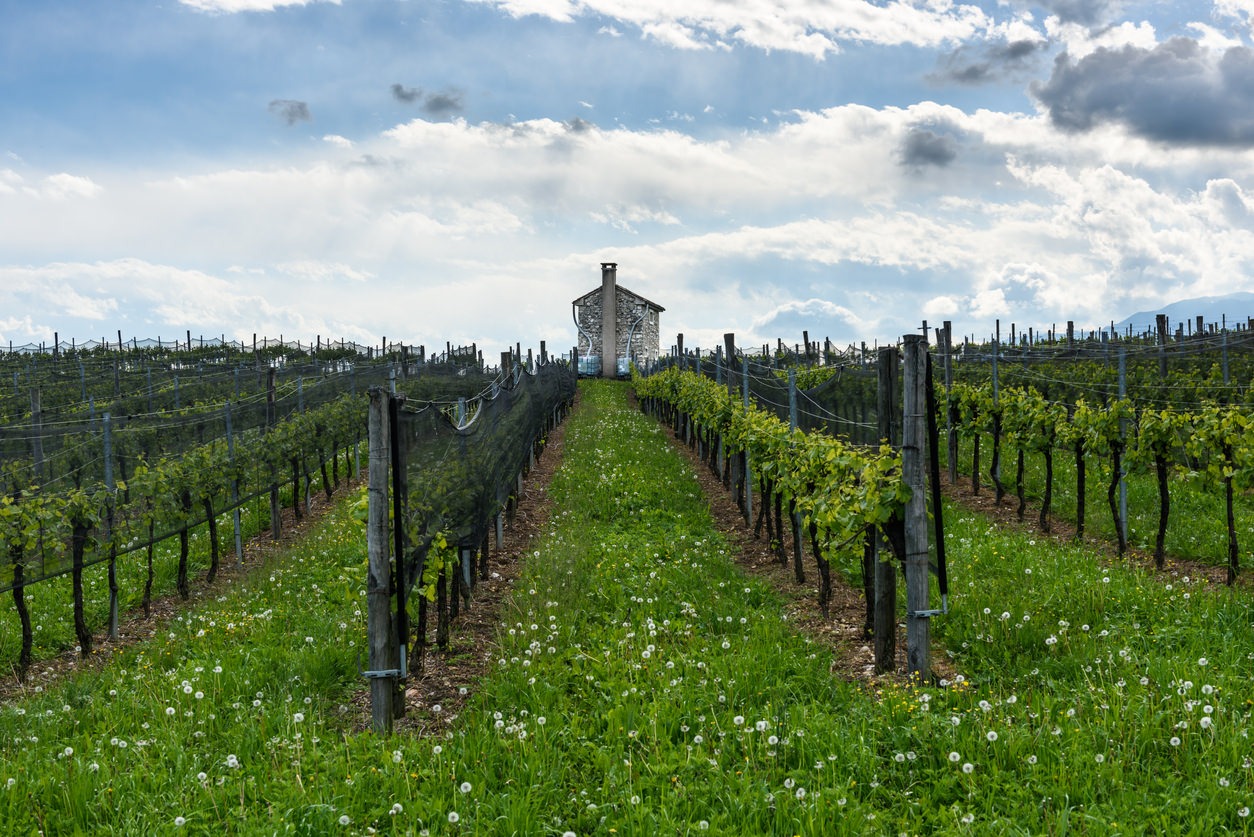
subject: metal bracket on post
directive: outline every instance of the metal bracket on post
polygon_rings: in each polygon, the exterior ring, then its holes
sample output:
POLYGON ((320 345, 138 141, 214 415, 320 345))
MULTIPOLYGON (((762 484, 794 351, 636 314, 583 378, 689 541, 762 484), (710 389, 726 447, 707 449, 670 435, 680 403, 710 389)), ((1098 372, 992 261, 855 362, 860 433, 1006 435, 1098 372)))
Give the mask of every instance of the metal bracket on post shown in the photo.
POLYGON ((942 595, 942 609, 937 609, 914 611, 907 611, 908 616, 923 618, 929 618, 933 616, 948 615, 948 599, 947 595, 942 595))
POLYGON ((368 679, 389 678, 396 678, 405 679, 408 677, 407 662, 407 647, 403 645, 399 648, 400 654, 400 668, 370 671, 363 670, 361 666, 360 652, 358 652, 357 659, 357 666, 359 675, 368 679))

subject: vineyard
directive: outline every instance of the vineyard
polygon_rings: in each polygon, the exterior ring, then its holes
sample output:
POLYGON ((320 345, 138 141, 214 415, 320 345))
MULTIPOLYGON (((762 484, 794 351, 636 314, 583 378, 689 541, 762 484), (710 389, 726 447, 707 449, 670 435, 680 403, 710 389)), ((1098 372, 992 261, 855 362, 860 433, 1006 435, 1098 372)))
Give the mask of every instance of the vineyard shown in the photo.
MULTIPOLYGON (((333 511, 305 542, 100 668, 0 705, 0 822, 8 832, 569 834, 618 833, 1246 833, 1254 790, 1247 676, 1254 619, 1245 582, 1253 533, 1249 412, 1254 353, 1244 331, 1201 334, 1189 336, 975 344, 909 338, 874 352, 741 352, 681 352, 621 383, 576 382, 567 366, 510 355, 495 372, 465 358, 342 358, 328 379, 356 370, 342 394, 317 402, 313 372, 284 378, 296 359, 226 377, 227 400, 183 401, 193 375, 166 369, 180 402, 159 415, 205 406, 223 430, 156 432, 148 450, 125 438, 131 417, 103 392, 73 406, 101 457, 71 469, 75 444, 51 442, 57 421, 32 408, 26 379, 13 387, 25 406, 11 445, 14 476, 6 510, 47 495, 89 498, 82 572, 143 570, 149 542, 176 582, 181 540, 213 540, 209 520, 229 513, 237 479, 244 534, 269 528, 272 498, 295 511, 329 484, 333 511), (501 538, 529 469, 561 432, 564 457, 549 490, 553 515, 529 544, 494 637, 468 633, 464 621, 506 572, 501 538), (235 448, 208 508, 148 498, 135 475, 171 467, 218 445, 235 448), (740 512, 744 537, 764 541, 789 577, 777 588, 717 531, 681 447, 712 471, 740 512), (343 431, 305 429, 303 460, 266 452, 283 426, 351 402, 343 431), (283 401, 286 386, 301 402, 251 424, 236 400, 283 401), (1025 523, 1003 528, 971 509, 967 499, 987 494, 1025 523), (873 646, 876 674, 838 667, 861 644, 873 646), (368 486, 335 494, 339 474, 368 470, 368 486), (423 734, 358 734, 365 726, 387 731, 404 714, 423 734), (890 646, 902 620, 910 645, 904 671, 890 646), (839 611, 847 588, 862 592, 864 612, 839 611), (425 699, 405 695, 405 684, 426 683, 425 699), (368 689, 371 718, 354 708, 368 689)), ((27 542, 4 530, 33 599, 76 569, 74 510, 68 503, 27 542)), ((206 467, 182 472, 189 487, 206 467)))
POLYGON ((486 393, 518 389, 511 365, 520 359, 503 360, 504 371, 484 369, 475 349, 452 349, 432 358, 401 345, 384 350, 341 344, 305 348, 268 343, 253 351, 229 345, 140 348, 137 343, 43 354, 16 352, 3 357, 1 378, 10 383, 0 403, 0 541, 5 546, 0 564, 0 591, 10 592, 19 632, 5 631, 0 641, 0 657, 24 676, 36 655, 34 623, 53 628, 42 639, 54 645, 62 634, 59 627, 72 621, 75 644, 84 657, 92 652, 93 632, 105 621, 115 639, 119 612, 138 606, 146 612, 168 581, 184 600, 190 596, 193 545, 203 544, 200 565, 209 584, 216 578, 224 551, 242 561, 243 541, 265 529, 278 540, 284 506, 299 521, 317 490, 327 497, 361 471, 369 389, 387 388, 450 427, 473 421, 456 410, 478 407, 486 393), (69 575, 72 589, 41 596, 42 583, 69 575), (61 613, 68 604, 71 618, 40 619, 43 612, 61 613), (221 531, 225 525, 234 537, 224 549, 221 531), (103 566, 105 578, 90 571, 103 566))

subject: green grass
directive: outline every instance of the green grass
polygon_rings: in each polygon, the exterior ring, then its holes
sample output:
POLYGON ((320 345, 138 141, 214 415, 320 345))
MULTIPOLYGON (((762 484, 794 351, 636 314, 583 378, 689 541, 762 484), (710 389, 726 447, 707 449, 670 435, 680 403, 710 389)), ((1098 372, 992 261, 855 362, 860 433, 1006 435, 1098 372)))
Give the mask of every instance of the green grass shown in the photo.
MULTIPOLYGON (((72 577, 68 574, 31 584, 25 588, 25 600, 31 616, 35 664, 78 646, 73 624, 72 577)), ((107 562, 102 561, 85 567, 83 573, 85 620, 94 633, 107 629, 109 617, 109 591, 107 562)), ((141 608, 147 573, 147 551, 142 549, 118 556, 117 567, 120 612, 124 615, 141 608)), ((10 673, 16 669, 21 643, 20 625, 11 592, 6 591, 0 599, 0 672, 10 673)), ((154 550, 153 598, 157 598, 175 593, 179 545, 175 535, 157 544, 154 550)), ((191 529, 189 548, 189 582, 194 596, 204 590, 204 576, 210 565, 210 542, 207 525, 202 524, 191 529)), ((241 536, 244 541, 270 529, 269 497, 259 497, 240 506, 241 536)), ((236 562, 232 514, 217 516, 220 567, 236 562)), ((353 455, 351 450, 341 453, 341 480, 347 480, 352 473, 353 455)), ((291 507, 291 489, 289 485, 279 492, 284 509, 291 507)), ((321 479, 316 476, 311 491, 322 492, 321 479)))
POLYGON ((795 631, 776 592, 737 570, 712 523, 697 481, 654 423, 628 407, 621 383, 585 382, 581 408, 568 420, 565 460, 550 489, 555 512, 505 610, 489 676, 467 684, 469 703, 438 737, 378 736, 346 728, 357 652, 364 647, 365 536, 342 505, 300 546, 229 592, 198 605, 143 646, 122 654, 103 669, 0 708, 0 833, 360 834, 687 835, 1246 833, 1254 792, 1248 677, 1254 614, 1242 593, 1179 578, 1169 587, 1134 569, 1101 566, 1082 550, 995 529, 985 520, 950 509, 951 613, 933 623, 963 677, 943 687, 859 686, 830 675, 831 651, 795 631))
MULTIPOLYGON (((1223 485, 1201 473, 1189 472, 1176 467, 1169 480, 1170 511, 1164 549, 1168 556, 1222 566, 1227 564, 1228 547, 1223 485)), ((1153 553, 1158 526, 1159 494, 1153 470, 1133 464, 1127 466, 1128 522, 1128 545, 1135 548, 1153 553)), ((1115 542, 1115 528, 1106 497, 1110 479, 1109 462, 1089 458, 1086 467, 1085 513, 1086 533, 1115 542)), ((1054 457, 1054 485, 1051 516, 1072 524, 1076 521, 1076 471, 1073 453, 1058 450, 1054 457)), ((1254 568, 1254 495, 1238 493, 1234 507, 1240 562, 1243 569, 1254 568)), ((1028 502, 1024 520, 1037 520, 1045 488, 1043 456, 1029 453, 1025 460, 1025 496, 1028 502)), ((1019 504, 1015 493, 1016 449, 1007 445, 1001 450, 1000 475, 1006 494, 1002 503, 1013 509, 1019 504)), ((994 487, 989 473, 992 452, 991 437, 985 435, 981 443, 981 494, 994 497, 994 487)), ((969 476, 971 465, 971 441, 960 435, 959 474, 969 476)), ((946 449, 942 432, 941 459, 946 460, 946 449)))

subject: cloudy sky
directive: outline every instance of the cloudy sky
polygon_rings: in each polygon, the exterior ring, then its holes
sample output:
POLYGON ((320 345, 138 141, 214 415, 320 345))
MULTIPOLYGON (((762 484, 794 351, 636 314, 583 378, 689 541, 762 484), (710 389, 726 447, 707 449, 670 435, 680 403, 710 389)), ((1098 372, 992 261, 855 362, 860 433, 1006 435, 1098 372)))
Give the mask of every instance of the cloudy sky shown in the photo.
POLYGON ((952 320, 959 334, 991 334, 994 320, 1042 328, 1071 319, 1088 328, 1181 299, 1254 289, 1254 0, 1168 3, 1109 0, 336 0, 14 0, 0 4, 0 343, 111 336, 260 335, 378 341, 382 336, 430 346, 478 342, 490 357, 515 342, 562 352, 576 343, 570 301, 600 284, 600 262, 617 261, 620 283, 662 305, 664 345, 682 331, 687 345, 711 346, 730 330, 744 344, 829 337, 836 343, 890 341, 928 321, 952 320))

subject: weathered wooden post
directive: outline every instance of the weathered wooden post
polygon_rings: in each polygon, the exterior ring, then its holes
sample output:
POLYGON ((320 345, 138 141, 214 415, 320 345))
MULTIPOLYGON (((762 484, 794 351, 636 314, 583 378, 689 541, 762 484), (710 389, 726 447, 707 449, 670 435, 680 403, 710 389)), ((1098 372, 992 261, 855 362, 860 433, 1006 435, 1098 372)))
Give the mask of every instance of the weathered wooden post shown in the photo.
POLYGON ((904 339, 902 471, 911 495, 905 507, 905 565, 907 596, 907 672, 911 679, 924 682, 930 677, 930 630, 929 589, 927 497, 926 490, 927 419, 926 410, 926 338, 920 335, 905 335, 904 339))
POLYGON ((375 732, 391 733, 393 725, 396 675, 388 672, 399 668, 391 610, 392 579, 389 528, 389 472, 390 446, 388 413, 389 397, 381 388, 373 387, 370 391, 370 403, 368 421, 368 448, 369 452, 367 541, 368 559, 367 602, 369 670, 365 673, 370 681, 372 722, 375 732))

